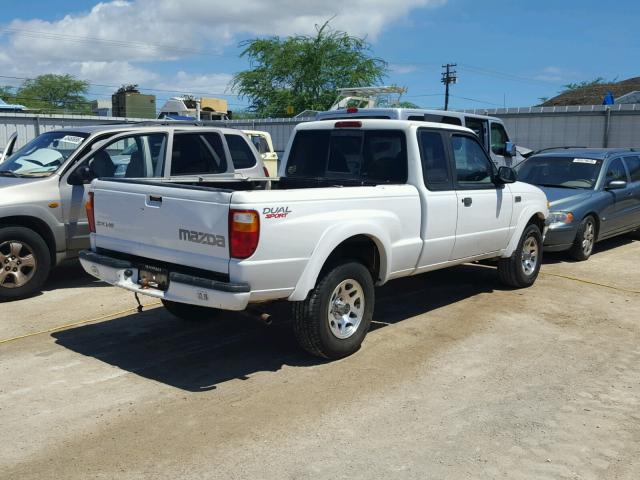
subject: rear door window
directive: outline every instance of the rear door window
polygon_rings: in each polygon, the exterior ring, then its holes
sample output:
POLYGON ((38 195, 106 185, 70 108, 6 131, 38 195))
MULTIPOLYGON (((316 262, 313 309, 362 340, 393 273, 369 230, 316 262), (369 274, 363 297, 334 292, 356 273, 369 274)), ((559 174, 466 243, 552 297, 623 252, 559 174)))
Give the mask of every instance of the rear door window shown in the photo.
POLYGON ((374 183, 405 183, 407 179, 407 159, 405 134, 401 131, 351 130, 332 130, 300 131, 296 133, 287 164, 287 177, 320 177, 367 181, 374 183))
POLYGON ((631 182, 640 182, 640 156, 630 156, 628 157, 624 157, 624 160, 627 166, 631 178, 631 182))
POLYGON ((173 146, 171 160, 171 175, 217 174, 226 172, 227 165, 221 136, 217 133, 175 133, 173 141, 173 146))
POLYGON ((436 191, 449 190, 453 189, 451 174, 442 134, 437 131, 432 131, 420 129, 418 132, 418 141, 420 148, 424 181, 428 189, 432 191, 436 191))
POLYGON ((236 170, 250 168, 255 166, 257 162, 254 154, 247 141, 244 136, 231 134, 226 134, 225 137, 229 149, 232 162, 236 170))

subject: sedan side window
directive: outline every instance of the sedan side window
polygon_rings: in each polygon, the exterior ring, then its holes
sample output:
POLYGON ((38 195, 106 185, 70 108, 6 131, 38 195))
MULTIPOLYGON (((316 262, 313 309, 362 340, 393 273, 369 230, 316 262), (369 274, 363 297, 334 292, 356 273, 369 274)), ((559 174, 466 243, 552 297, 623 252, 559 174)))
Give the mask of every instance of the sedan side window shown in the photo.
POLYGON ((610 163, 606 173, 605 186, 609 184, 609 182, 618 180, 627 181, 627 177, 621 158, 616 158, 610 163))
POLYGON ((631 179, 631 182, 640 182, 640 156, 631 156, 629 157, 624 157, 624 160, 627 165, 631 179))
POLYGON ((451 144, 454 155, 456 167, 456 176, 459 187, 463 188, 483 188, 492 185, 493 167, 484 150, 476 139, 467 136, 451 135, 451 144))

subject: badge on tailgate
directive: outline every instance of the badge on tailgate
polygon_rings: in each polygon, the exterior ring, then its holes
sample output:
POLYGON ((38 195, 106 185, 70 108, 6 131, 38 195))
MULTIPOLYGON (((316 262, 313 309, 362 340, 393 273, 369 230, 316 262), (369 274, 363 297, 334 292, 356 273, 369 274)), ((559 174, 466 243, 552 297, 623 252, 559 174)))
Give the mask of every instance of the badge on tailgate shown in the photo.
POLYGON ((200 244, 204 244, 219 247, 226 247, 226 241, 225 237, 221 235, 217 235, 205 232, 201 232, 193 230, 179 229, 179 240, 184 241, 200 244))

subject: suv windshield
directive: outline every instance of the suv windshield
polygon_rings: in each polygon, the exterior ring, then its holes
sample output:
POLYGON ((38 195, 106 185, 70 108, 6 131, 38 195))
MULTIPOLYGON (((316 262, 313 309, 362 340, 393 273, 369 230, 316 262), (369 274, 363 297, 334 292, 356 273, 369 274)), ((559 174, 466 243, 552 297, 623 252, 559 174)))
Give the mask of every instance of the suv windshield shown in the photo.
POLYGON ((76 132, 48 132, 40 135, 18 150, 0 164, 0 171, 18 176, 46 176, 56 171, 80 145, 88 137, 88 133, 76 132))
POLYGON ((534 157, 528 159, 517 168, 518 180, 540 186, 564 188, 593 189, 597 181, 602 164, 602 160, 576 157, 548 156, 534 157))

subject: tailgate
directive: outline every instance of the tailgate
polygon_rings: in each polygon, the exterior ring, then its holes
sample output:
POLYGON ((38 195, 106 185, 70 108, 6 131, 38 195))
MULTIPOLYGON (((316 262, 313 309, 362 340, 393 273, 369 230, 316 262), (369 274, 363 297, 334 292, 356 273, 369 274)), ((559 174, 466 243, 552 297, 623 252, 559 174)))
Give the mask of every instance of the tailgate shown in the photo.
POLYGON ((164 262, 227 274, 229 260, 228 235, 228 217, 232 190, 148 182, 95 181, 93 185, 96 229, 93 246, 164 262))

